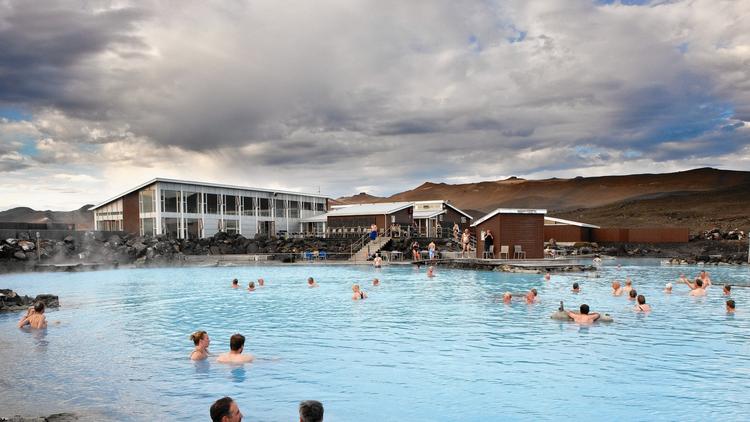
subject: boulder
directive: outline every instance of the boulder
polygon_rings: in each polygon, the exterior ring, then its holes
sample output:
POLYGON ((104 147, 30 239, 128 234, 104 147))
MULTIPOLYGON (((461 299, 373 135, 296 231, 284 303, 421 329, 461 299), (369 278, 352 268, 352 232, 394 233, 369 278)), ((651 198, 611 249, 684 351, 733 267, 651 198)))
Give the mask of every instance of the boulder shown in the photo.
POLYGON ((70 244, 75 243, 75 238, 71 235, 67 235, 63 240, 64 243, 70 244))
POLYGON ((118 235, 115 234, 115 235, 110 236, 107 240, 107 242, 115 246, 118 246, 123 243, 122 238, 118 235))
POLYGON ((27 240, 19 240, 18 244, 24 252, 28 251, 32 251, 36 248, 35 243, 27 240))
POLYGON ((0 311, 23 311, 34 305, 37 302, 43 302, 47 308, 56 308, 60 306, 58 296, 49 294, 44 294, 38 295, 34 298, 20 295, 9 289, 0 289, 0 311))
POLYGON ((27 257, 25 253, 21 251, 18 251, 13 254, 14 258, 15 258, 19 260, 23 260, 23 261, 27 260, 27 257))
POLYGON ((20 232, 17 234, 17 238, 20 240, 30 240, 30 236, 28 232, 20 232))

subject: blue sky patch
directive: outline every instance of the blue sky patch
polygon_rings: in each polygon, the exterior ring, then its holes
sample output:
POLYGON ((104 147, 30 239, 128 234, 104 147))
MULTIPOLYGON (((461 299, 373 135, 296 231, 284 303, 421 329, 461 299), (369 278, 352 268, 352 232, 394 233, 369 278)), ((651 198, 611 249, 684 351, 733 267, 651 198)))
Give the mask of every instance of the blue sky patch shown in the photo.
POLYGON ((0 107, 0 118, 4 118, 13 121, 27 121, 31 119, 31 115, 18 108, 6 107, 0 107))

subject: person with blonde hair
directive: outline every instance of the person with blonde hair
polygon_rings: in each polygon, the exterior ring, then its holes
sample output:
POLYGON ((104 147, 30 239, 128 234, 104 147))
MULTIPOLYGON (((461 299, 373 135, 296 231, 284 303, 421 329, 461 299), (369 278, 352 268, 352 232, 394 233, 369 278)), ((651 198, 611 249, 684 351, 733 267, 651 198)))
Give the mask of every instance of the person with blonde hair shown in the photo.
POLYGON ((210 344, 210 340, 209 336, 206 331, 196 331, 190 335, 190 339, 194 342, 195 348, 190 355, 190 359, 194 361, 204 360, 208 357, 209 353, 208 348, 210 344))
POLYGON ((621 296, 623 292, 623 290, 619 281, 616 280, 612 282, 612 295, 615 296, 621 296))
POLYGON ((360 288, 359 284, 354 284, 352 287, 353 294, 352 299, 355 300, 361 300, 367 298, 367 294, 363 291, 360 288))

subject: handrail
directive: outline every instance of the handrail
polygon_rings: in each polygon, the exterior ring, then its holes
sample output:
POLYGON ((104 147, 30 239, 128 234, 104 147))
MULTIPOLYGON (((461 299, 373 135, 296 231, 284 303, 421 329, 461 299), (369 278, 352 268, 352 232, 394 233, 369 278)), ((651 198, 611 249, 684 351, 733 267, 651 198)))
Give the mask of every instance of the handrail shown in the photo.
POLYGON ((357 240, 350 245, 350 257, 354 256, 355 252, 354 250, 356 244, 356 251, 358 252, 364 245, 369 238, 369 233, 366 233, 357 240))

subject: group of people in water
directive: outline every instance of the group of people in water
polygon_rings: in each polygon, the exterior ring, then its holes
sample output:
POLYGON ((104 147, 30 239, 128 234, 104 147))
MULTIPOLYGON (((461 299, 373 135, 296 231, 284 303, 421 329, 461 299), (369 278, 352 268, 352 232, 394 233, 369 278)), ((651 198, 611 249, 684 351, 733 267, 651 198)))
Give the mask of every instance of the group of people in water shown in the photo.
MULTIPOLYGON (((217 400, 212 404, 209 411, 212 422, 241 422, 244 416, 239 408, 238 404, 229 396, 217 400)), ((324 408, 321 402, 314 400, 301 401, 298 409, 300 422, 323 422, 324 408)))

